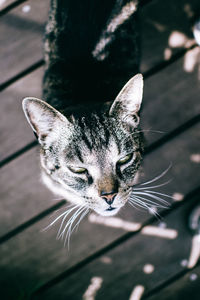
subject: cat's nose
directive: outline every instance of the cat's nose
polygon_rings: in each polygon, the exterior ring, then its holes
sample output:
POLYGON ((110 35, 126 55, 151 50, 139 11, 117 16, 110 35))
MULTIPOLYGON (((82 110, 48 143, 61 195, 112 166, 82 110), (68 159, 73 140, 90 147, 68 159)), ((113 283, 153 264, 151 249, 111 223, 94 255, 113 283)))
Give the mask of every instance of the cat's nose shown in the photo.
POLYGON ((101 198, 103 198, 106 202, 107 203, 110 205, 112 204, 117 194, 117 193, 114 192, 113 194, 113 192, 109 193, 101 192, 101 198))

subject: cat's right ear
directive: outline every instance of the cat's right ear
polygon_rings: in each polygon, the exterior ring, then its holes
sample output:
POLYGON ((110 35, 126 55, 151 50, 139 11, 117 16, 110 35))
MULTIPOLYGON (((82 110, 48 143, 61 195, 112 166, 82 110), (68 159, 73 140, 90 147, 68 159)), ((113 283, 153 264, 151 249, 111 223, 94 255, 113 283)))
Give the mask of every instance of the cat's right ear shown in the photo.
POLYGON ((139 118, 138 113, 140 109, 142 101, 143 93, 143 78, 142 74, 137 74, 129 80, 120 92, 110 108, 109 115, 114 117, 120 120, 124 123, 134 127, 138 125, 139 121, 139 118))
POLYGON ((69 122, 64 115, 63 115, 51 106, 44 101, 41 100, 36 98, 30 97, 28 97, 23 100, 22 104, 23 110, 28 121, 33 131, 37 137, 40 144, 44 144, 42 143, 47 139, 49 135, 54 136, 54 137, 59 134, 59 132, 62 128, 67 126, 69 122))

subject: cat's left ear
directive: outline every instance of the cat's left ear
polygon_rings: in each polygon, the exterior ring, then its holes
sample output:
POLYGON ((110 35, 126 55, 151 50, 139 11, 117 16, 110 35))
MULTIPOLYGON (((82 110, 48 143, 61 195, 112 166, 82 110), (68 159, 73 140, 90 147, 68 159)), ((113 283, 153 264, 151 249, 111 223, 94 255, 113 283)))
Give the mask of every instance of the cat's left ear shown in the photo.
POLYGON ((114 117, 129 125, 130 126, 137 126, 139 122, 139 118, 138 113, 140 109, 142 101, 143 91, 143 78, 142 74, 137 74, 129 80, 119 93, 112 105, 109 112, 109 115, 114 117))

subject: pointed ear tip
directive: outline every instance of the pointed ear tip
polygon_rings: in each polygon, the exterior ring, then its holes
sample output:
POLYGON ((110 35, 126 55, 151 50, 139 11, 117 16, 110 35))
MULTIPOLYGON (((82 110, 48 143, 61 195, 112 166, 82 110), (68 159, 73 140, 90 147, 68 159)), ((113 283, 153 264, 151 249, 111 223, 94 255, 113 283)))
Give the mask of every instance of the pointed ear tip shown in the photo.
POLYGON ((33 105, 33 103, 37 104, 41 104, 42 101, 43 103, 43 101, 37 98, 31 97, 25 97, 22 101, 22 106, 24 110, 28 108, 28 104, 29 106, 32 102, 33 105))
POLYGON ((143 75, 140 73, 136 74, 135 77, 134 75, 135 79, 143 80, 143 75))

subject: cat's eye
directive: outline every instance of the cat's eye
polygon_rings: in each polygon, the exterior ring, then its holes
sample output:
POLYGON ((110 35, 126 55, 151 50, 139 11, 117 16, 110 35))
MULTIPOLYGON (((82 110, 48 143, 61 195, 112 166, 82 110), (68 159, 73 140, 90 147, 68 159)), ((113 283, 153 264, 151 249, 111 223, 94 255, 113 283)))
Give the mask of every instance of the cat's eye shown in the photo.
POLYGON ((132 159, 133 155, 132 153, 130 154, 129 154, 123 157, 119 160, 118 160, 117 164, 120 165, 126 164, 127 163, 132 159))
POLYGON ((69 168, 71 172, 78 174, 83 174, 87 172, 87 169, 80 167, 70 167, 72 166, 68 167, 69 168))

